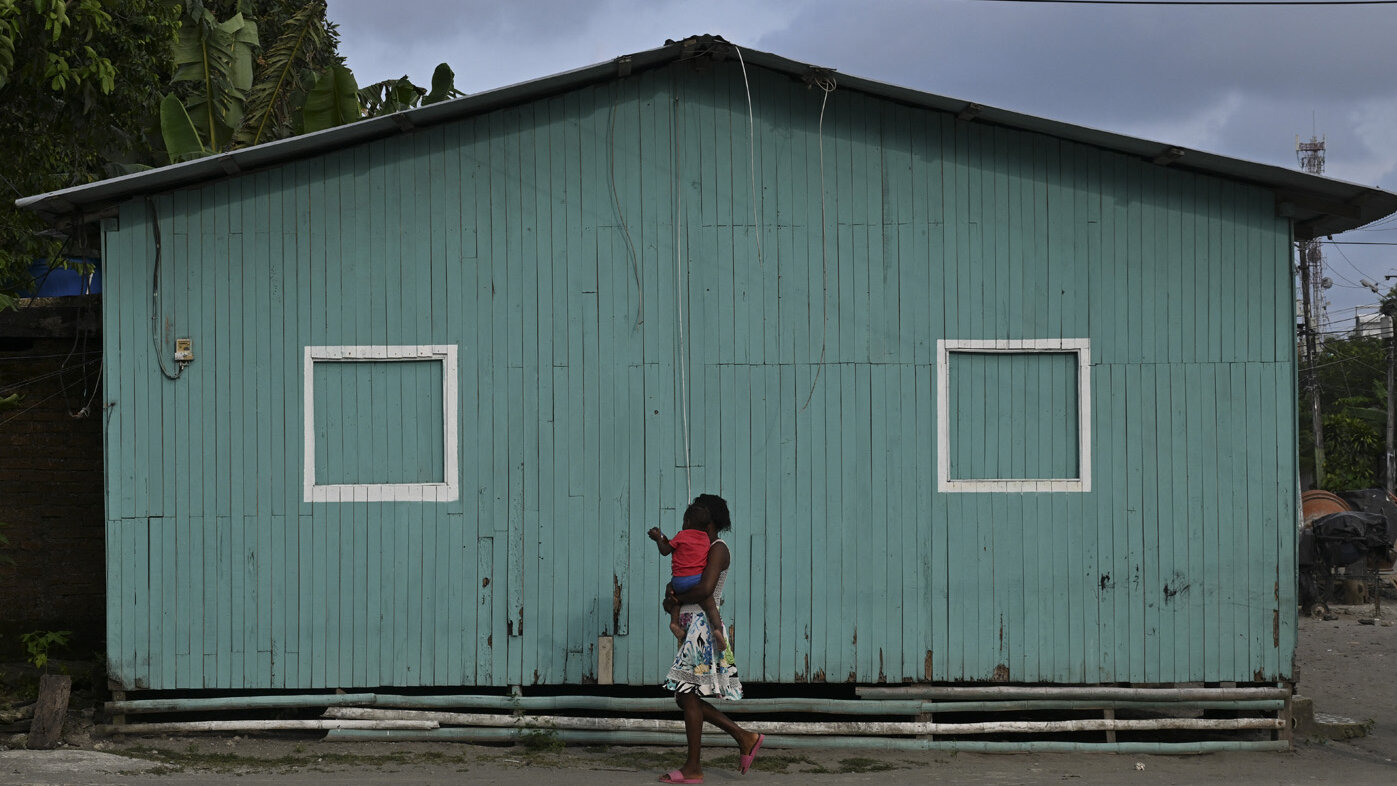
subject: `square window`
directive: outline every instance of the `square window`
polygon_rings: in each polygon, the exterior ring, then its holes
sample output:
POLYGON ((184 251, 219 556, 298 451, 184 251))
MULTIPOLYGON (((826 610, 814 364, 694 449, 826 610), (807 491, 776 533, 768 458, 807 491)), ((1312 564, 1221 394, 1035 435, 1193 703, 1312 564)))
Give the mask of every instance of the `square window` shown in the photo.
POLYGON ((1090 492, 1090 368, 1088 339, 1046 339, 1042 340, 938 341, 937 385, 938 441, 938 490, 946 492, 1090 492))
POLYGON ((454 501, 460 496, 457 448, 457 349, 454 345, 410 346, 306 346, 304 360, 304 500, 309 502, 454 501))

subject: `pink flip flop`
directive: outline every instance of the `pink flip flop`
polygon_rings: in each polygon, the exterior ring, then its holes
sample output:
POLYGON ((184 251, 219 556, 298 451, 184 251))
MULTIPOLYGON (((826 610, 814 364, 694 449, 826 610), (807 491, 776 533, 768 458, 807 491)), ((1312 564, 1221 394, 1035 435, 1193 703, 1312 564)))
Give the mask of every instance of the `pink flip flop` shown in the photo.
POLYGON ((682 772, 677 769, 659 777, 659 782, 665 783, 684 784, 693 784, 704 783, 703 778, 686 778, 682 772))
POLYGON ((739 756, 739 774, 745 774, 750 770, 765 739, 765 734, 760 734, 749 754, 739 756))

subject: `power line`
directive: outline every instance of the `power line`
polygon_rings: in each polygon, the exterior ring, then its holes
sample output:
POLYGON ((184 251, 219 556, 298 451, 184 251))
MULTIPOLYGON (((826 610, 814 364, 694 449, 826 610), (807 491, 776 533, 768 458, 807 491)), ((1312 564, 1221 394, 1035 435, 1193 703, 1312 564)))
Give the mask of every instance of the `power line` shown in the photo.
POLYGON ((1024 4, 1049 4, 1141 5, 1160 6, 1335 6, 1358 5, 1388 5, 1397 4, 1397 0, 978 0, 982 2, 1017 3, 1024 4))
MULTIPOLYGON (((1350 267, 1361 276, 1365 275, 1363 271, 1357 268, 1357 267, 1347 256, 1341 247, 1335 249, 1350 267)), ((1351 285, 1354 283, 1351 280, 1339 274, 1331 268, 1331 272, 1338 276, 1351 285)), ((1368 288, 1367 286, 1363 286, 1363 288, 1368 288)), ((1325 241, 1331 243, 1333 241, 1325 241)))

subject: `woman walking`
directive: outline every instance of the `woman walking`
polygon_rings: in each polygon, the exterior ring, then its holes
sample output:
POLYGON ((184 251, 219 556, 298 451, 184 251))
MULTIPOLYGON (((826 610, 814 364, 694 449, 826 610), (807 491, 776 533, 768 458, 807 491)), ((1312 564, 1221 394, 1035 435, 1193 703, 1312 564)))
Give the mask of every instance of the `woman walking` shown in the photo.
POLYGON ((714 698, 740 700, 743 693, 729 636, 724 636, 729 645, 721 652, 715 651, 713 631, 700 603, 711 594, 715 605, 720 606, 731 558, 728 544, 718 536, 732 527, 726 500, 714 494, 700 494, 689 507, 697 506, 707 513, 710 544, 706 565, 696 587, 681 593, 667 592, 665 605, 680 604, 680 624, 686 631, 664 686, 675 692, 676 702, 683 712, 688 752, 687 760, 681 768, 661 776, 660 781, 667 783, 702 783, 701 746, 703 722, 711 723, 731 736, 740 745, 739 772, 746 773, 751 767, 764 740, 764 735, 745 730, 705 699, 714 698))

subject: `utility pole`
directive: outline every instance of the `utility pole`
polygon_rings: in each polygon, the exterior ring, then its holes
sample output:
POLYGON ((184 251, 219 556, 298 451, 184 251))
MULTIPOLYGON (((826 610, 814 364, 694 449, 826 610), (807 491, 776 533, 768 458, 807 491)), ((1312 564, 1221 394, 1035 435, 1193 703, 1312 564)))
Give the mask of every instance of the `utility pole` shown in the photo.
POLYGON ((1302 385, 1309 394, 1315 458, 1315 469, 1314 484, 1316 488, 1322 487, 1324 479, 1324 445, 1318 379, 1314 368, 1317 356, 1316 335, 1314 324, 1310 281, 1311 277, 1310 267, 1305 258, 1308 244, 1302 242, 1299 246, 1303 320, 1304 358, 1302 373, 1302 385))
POLYGON ((1392 314, 1384 314, 1384 328, 1387 339, 1387 367, 1386 372, 1387 410, 1385 452, 1385 489, 1390 497, 1394 491, 1394 477, 1397 473, 1397 455, 1394 455, 1394 415, 1397 411, 1397 402, 1394 402, 1394 377, 1397 370, 1397 338, 1394 338, 1394 320, 1392 314))
MULTIPOLYGON (((1318 357, 1317 338, 1318 330, 1316 312, 1322 295, 1323 267, 1320 243, 1316 238, 1298 243, 1298 264, 1301 281, 1305 356, 1303 373, 1304 387, 1309 393, 1315 457, 1315 487, 1322 487, 1324 480, 1324 441, 1318 379, 1315 369, 1318 357)), ((1324 173, 1325 141, 1312 136, 1308 142, 1297 141, 1297 155, 1302 170, 1310 174, 1318 175, 1324 173)))
MULTIPOLYGON (((1380 298, 1381 328, 1381 335, 1387 342, 1386 388, 1387 410, 1385 437, 1384 468, 1384 489, 1391 498, 1397 483, 1397 448, 1394 437, 1397 430, 1397 399, 1394 395, 1394 383, 1397 379, 1397 334, 1393 333, 1397 322, 1393 304, 1389 303, 1377 284, 1362 278, 1359 282, 1380 298)), ((1397 277, 1389 274, 1385 279, 1389 280, 1397 277)))

